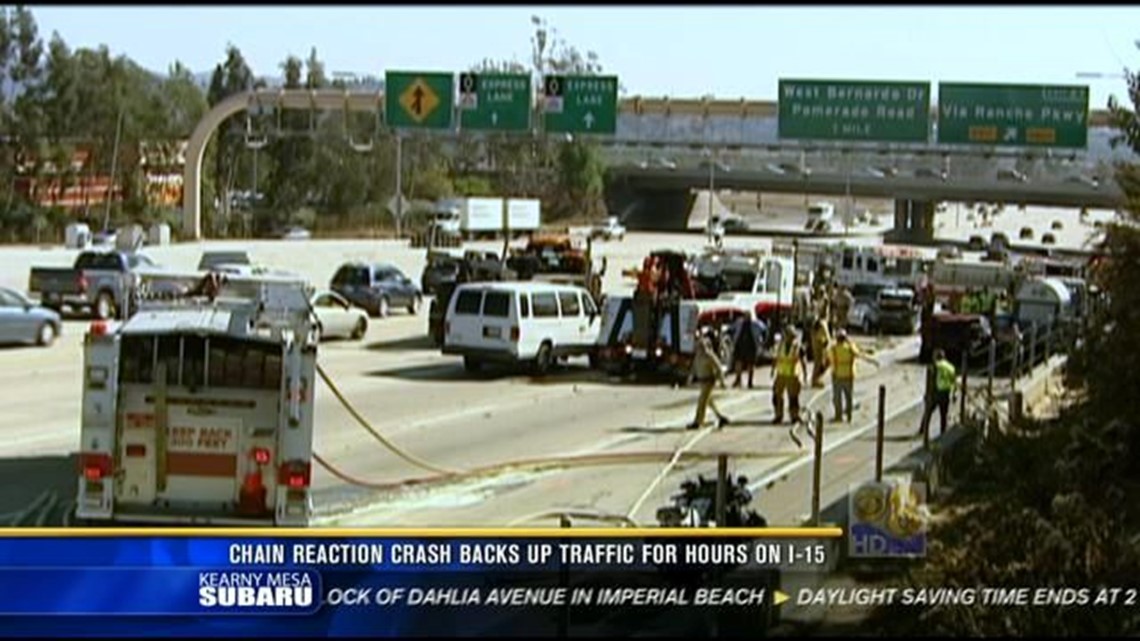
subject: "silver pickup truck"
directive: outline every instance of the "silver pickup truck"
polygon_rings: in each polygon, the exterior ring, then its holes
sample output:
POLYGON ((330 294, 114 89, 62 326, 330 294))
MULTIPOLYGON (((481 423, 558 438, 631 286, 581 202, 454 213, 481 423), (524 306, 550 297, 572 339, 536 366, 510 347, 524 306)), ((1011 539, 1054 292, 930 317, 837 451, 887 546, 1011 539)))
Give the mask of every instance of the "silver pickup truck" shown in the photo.
POLYGON ((138 274, 150 271, 155 272, 161 270, 151 259, 139 253, 115 251, 107 252, 85 251, 78 256, 72 268, 32 268, 29 281, 28 293, 39 296, 43 306, 59 311, 68 306, 74 311, 86 311, 100 319, 114 318, 118 311, 123 309, 132 288, 138 284, 138 274))

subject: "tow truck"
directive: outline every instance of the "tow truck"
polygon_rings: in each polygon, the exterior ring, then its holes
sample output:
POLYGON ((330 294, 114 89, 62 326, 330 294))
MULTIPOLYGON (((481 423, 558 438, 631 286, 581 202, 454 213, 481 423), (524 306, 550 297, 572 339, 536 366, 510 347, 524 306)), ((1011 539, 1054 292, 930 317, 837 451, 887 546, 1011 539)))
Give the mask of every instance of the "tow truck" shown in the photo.
POLYGON ((640 372, 663 375, 677 383, 687 383, 695 353, 695 329, 710 326, 718 330, 718 352, 726 361, 731 352, 731 338, 727 330, 737 318, 751 315, 749 308, 733 299, 716 299, 716 292, 700 285, 692 277, 692 260, 683 253, 670 250, 652 252, 643 262, 642 268, 632 273, 639 281, 633 296, 608 296, 604 302, 602 323, 593 362, 608 374, 625 375, 640 372))
POLYGON ((312 512, 310 489, 313 452, 314 396, 317 349, 316 318, 309 301, 309 287, 304 281, 280 277, 231 277, 211 275, 182 295, 155 300, 140 294, 136 314, 123 321, 95 321, 84 339, 84 367, 76 519, 87 526, 113 522, 277 526, 307 526, 312 512))

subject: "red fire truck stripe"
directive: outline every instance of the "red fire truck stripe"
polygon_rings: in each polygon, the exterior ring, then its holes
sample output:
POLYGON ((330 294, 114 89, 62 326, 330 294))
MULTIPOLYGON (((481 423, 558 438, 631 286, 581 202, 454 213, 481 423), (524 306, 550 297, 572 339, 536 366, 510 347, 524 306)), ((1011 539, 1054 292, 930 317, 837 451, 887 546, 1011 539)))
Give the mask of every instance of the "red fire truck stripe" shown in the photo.
POLYGON ((168 475, 236 478, 237 466, 237 456, 233 454, 199 453, 186 452, 167 452, 167 471, 168 475))

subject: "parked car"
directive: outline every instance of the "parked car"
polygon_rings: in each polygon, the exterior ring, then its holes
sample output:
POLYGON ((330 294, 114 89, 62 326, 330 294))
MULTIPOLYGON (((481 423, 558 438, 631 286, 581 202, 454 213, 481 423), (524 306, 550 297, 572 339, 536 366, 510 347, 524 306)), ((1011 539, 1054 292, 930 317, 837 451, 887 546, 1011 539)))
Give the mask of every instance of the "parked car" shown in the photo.
POLYGON ((987 247, 987 244, 983 236, 978 235, 971 235, 967 243, 967 249, 971 251, 985 251, 987 247))
POLYGON ((1046 233, 1042 235, 1041 240, 1042 244, 1048 245, 1052 245, 1056 243, 1056 240, 1054 234, 1050 232, 1046 232, 1046 233))
POLYGON ((368 325, 368 318, 366 313, 359 309, 353 308, 345 298, 334 292, 328 291, 315 293, 311 298, 311 303, 318 320, 317 330, 321 340, 334 337, 347 338, 358 340, 362 339, 366 333, 368 325))
POLYGON ((0 286, 0 344, 34 344, 42 346, 50 346, 60 334, 62 329, 61 317, 58 312, 38 305, 16 290, 0 286))
POLYGON ((364 310, 373 316, 383 318, 388 316, 392 308, 405 307, 410 314, 418 314, 422 301, 421 290, 404 273, 394 266, 386 264, 371 264, 355 262, 342 265, 334 275, 329 288, 347 299, 351 304, 364 310))
POLYGON ((1022 227, 1019 232, 1019 240, 1031 240, 1034 235, 1032 228, 1028 227, 1022 227))
POLYGON ((281 236, 282 240, 307 240, 311 239, 311 232, 303 227, 295 226, 284 230, 281 236))
POLYGON ((1063 229, 1063 222, 1060 220, 1054 220, 1051 224, 1051 229, 1056 231, 1063 229))
POLYGON ((470 372, 478 372, 485 363, 529 364, 536 375, 546 374, 557 359, 591 354, 599 332, 600 314, 589 292, 578 286, 536 282, 503 282, 499 283, 470 283, 459 286, 451 299, 445 318, 443 353, 463 356, 465 368, 470 372))
POLYGON ((653 163, 653 167, 664 169, 671 170, 677 170, 677 164, 673 161, 667 158, 656 158, 653 163))

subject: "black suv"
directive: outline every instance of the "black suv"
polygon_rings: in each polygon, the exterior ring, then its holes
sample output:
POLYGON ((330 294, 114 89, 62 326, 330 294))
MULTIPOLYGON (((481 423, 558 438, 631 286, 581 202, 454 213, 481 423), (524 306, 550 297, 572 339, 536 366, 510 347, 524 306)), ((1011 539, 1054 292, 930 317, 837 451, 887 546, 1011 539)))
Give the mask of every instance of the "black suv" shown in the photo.
POLYGON ((342 296, 352 304, 368 312, 371 316, 386 317, 392 307, 404 307, 412 314, 418 313, 422 300, 422 292, 402 271, 392 265, 382 264, 348 263, 338 269, 331 282, 330 289, 342 296))

